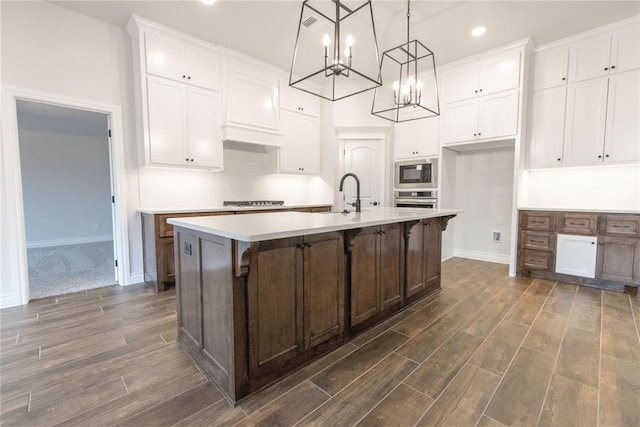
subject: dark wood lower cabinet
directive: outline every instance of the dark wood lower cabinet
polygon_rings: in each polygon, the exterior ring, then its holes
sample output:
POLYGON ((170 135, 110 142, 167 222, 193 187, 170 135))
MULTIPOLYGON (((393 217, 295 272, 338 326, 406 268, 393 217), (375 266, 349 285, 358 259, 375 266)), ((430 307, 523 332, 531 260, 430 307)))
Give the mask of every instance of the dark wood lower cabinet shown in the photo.
POLYGON ((333 232, 248 243, 177 227, 174 233, 176 270, 178 325, 178 341, 208 378, 219 386, 231 403, 275 381, 299 367, 338 347, 357 334, 390 316, 439 287, 441 230, 451 216, 412 223, 398 223, 341 232, 333 232), (421 284, 408 299, 408 248, 412 248, 415 281, 421 284))
POLYGON ((415 222, 407 223, 405 231, 406 246, 406 298, 409 303, 439 288, 440 280, 441 248, 441 233, 446 225, 441 218, 432 218, 415 222))
POLYGON ((618 237, 599 237, 599 248, 596 265, 596 277, 603 279, 632 284, 640 285, 640 238, 618 237))
POLYGON ((402 288, 404 271, 403 258, 403 224, 389 224, 380 226, 370 227, 347 231, 346 236, 350 261, 350 327, 361 329, 385 314, 389 310, 397 309, 403 303, 403 295, 402 288))

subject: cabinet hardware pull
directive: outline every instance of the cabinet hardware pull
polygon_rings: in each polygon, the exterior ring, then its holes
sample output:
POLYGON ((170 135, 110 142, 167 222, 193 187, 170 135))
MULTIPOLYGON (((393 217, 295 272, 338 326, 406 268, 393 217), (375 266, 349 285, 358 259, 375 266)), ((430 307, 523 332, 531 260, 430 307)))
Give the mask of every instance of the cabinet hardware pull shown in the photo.
POLYGON ((481 136, 481 133, 478 133, 478 136, 481 136))
POLYGON ((602 158, 602 155, 598 155, 598 158, 602 158))
POLYGON ((595 242, 591 242, 592 245, 595 245, 595 242))
POLYGON ((473 136, 477 136, 476 132, 475 134, 474 132, 473 136))
POLYGON ((628 225, 613 225, 613 228, 622 228, 627 229, 631 227, 628 225))
POLYGON ((304 243, 304 247, 311 247, 312 245, 308 243, 304 243))
POLYGON ((607 67, 604 68, 605 72, 606 71, 610 69, 607 67))
POLYGON ((605 157, 608 158, 611 156, 608 154, 606 154, 605 157))
POLYGON ((192 162, 194 162, 194 159, 192 158, 189 160, 192 162))
POLYGON ((182 75, 182 78, 186 78, 186 75, 182 75))
POLYGON ((293 246, 297 249, 302 249, 304 248, 304 244, 298 243, 297 243, 293 246))
POLYGON ((475 90, 476 95, 478 92, 478 90, 475 90))
POLYGON ((479 89, 479 92, 482 92, 483 90, 484 89, 479 89))
POLYGON ((561 161, 561 158, 557 158, 557 161, 561 161))
POLYGON ((614 65, 610 67, 612 68, 610 69, 614 69, 617 67, 614 65))
POLYGON ((185 162, 186 160, 188 163, 189 159, 190 158, 185 158, 185 162))
POLYGON ((191 76, 188 76, 187 79, 190 80, 191 78, 191 76))
POLYGON ((566 77, 562 77, 562 81, 566 81, 566 77))

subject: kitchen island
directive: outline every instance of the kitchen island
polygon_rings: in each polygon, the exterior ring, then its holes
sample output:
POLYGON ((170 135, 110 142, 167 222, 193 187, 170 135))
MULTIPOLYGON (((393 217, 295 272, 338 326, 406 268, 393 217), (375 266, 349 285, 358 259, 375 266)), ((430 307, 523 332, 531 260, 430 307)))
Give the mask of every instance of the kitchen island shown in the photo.
POLYGON ((449 220, 462 211, 454 210, 389 208, 380 207, 357 213, 305 213, 291 212, 168 219, 174 228, 178 325, 178 341, 208 378, 218 385, 231 404, 343 344, 354 336, 440 288, 441 235, 449 220))

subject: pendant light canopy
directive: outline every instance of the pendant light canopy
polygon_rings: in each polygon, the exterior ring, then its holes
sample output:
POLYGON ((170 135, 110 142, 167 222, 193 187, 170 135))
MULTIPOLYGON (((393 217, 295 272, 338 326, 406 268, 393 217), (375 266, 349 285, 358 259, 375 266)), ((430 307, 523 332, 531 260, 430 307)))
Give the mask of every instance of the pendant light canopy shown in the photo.
POLYGON ((372 89, 381 85, 379 58, 371 1, 349 1, 349 7, 339 0, 304 0, 302 7, 289 82, 291 86, 329 100, 334 101, 372 89))
POLYGON ((400 122, 425 118, 436 116, 440 114, 434 53, 418 40, 410 40, 409 26, 410 16, 410 0, 407 3, 407 42, 383 53, 382 61, 380 66, 382 75, 385 79, 383 86, 376 88, 372 108, 372 114, 394 122, 400 122))

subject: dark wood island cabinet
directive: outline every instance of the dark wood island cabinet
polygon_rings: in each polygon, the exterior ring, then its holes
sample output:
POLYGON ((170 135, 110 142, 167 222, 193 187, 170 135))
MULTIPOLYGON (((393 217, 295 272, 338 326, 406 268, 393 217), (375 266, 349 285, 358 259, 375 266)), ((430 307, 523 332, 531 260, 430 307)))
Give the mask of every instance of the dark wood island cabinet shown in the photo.
POLYGON ((178 323, 178 341, 208 378, 217 384, 233 404, 243 397, 273 382, 303 365, 338 347, 359 333, 394 314, 440 287, 440 257, 441 233, 458 211, 438 211, 430 215, 423 212, 412 214, 409 210, 380 208, 381 214, 362 215, 339 218, 334 213, 320 214, 285 213, 264 215, 248 215, 243 218, 217 217, 169 220, 174 224, 178 323), (385 217, 394 213, 401 216, 391 222, 385 217), (270 228, 275 232, 254 232, 270 228), (414 282, 409 289, 409 275, 414 282))

